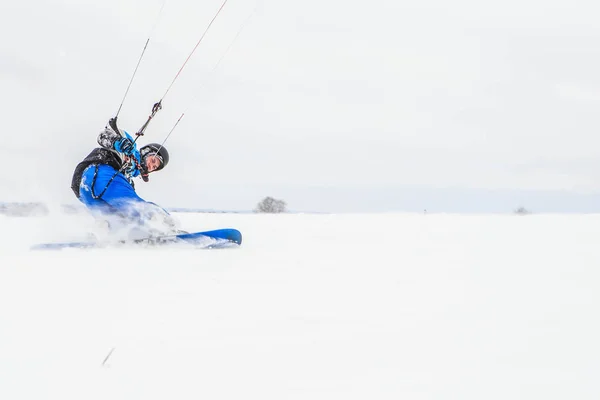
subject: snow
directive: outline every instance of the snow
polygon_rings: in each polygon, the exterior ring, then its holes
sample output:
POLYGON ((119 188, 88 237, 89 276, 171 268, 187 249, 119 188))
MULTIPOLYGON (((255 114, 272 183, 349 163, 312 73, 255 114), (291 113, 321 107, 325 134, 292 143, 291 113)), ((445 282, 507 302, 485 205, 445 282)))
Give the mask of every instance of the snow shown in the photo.
POLYGON ((600 395, 600 347, 598 245, 600 215, 562 215, 310 214, 265 215, 245 214, 177 214, 185 230, 204 230, 231 227, 241 230, 245 240, 239 249, 211 250, 177 248, 29 251, 29 246, 40 241, 69 240, 90 228, 87 216, 54 214, 27 218, 0 216, 0 398, 9 399, 350 399, 597 399, 600 395))

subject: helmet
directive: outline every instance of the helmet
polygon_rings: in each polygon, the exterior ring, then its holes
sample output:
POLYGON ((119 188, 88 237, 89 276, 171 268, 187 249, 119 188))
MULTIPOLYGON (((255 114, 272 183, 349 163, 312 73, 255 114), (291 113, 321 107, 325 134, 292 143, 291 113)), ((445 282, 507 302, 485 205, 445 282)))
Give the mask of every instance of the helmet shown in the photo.
POLYGON ((155 143, 150 143, 140 148, 140 155, 143 165, 146 165, 146 156, 153 155, 158 157, 160 161, 160 167, 156 170, 161 170, 168 164, 169 160, 169 154, 166 148, 159 144, 155 143))

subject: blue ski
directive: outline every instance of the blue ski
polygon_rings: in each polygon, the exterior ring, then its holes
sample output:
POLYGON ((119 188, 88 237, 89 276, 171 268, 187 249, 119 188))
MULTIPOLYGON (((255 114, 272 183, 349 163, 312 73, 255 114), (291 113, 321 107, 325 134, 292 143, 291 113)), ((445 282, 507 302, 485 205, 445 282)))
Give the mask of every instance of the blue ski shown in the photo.
POLYGON ((151 237, 132 240, 125 240, 102 242, 91 241, 81 242, 47 243, 38 244, 31 247, 32 250, 56 250, 70 248, 97 248, 133 245, 166 245, 176 243, 183 243, 194 244, 204 248, 218 248, 231 247, 234 245, 241 245, 242 239, 241 233, 235 229, 220 229, 211 231, 186 233, 175 235, 151 237))

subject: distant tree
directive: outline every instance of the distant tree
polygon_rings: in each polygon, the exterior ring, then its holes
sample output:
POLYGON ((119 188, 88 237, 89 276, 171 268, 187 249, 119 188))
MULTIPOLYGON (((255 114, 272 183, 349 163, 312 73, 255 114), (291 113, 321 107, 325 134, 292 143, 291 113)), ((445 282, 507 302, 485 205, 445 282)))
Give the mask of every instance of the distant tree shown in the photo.
POLYGON ((20 217, 35 216, 40 216, 49 214, 49 209, 45 204, 41 203, 28 202, 26 203, 12 202, 14 203, 0 203, 0 214, 4 214, 10 216, 20 217))
POLYGON ((515 214, 520 215, 528 215, 532 212, 524 207, 520 207, 514 210, 514 212, 515 214))
POLYGON ((286 202, 282 200, 275 199, 271 197, 265 197, 262 201, 258 203, 256 208, 253 212, 262 213, 281 213, 286 212, 286 202))

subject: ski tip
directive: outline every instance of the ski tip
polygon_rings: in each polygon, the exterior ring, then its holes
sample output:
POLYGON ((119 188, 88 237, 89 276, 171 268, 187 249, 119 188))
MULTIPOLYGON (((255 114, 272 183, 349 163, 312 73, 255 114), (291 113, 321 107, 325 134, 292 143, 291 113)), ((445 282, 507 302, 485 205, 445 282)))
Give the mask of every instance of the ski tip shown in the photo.
POLYGON ((209 237, 215 239, 223 239, 236 244, 241 245, 242 241, 242 236, 241 232, 235 229, 227 228, 225 229, 221 229, 209 231, 189 233, 178 235, 177 234, 177 238, 185 240, 191 240, 195 239, 199 237, 209 237))

